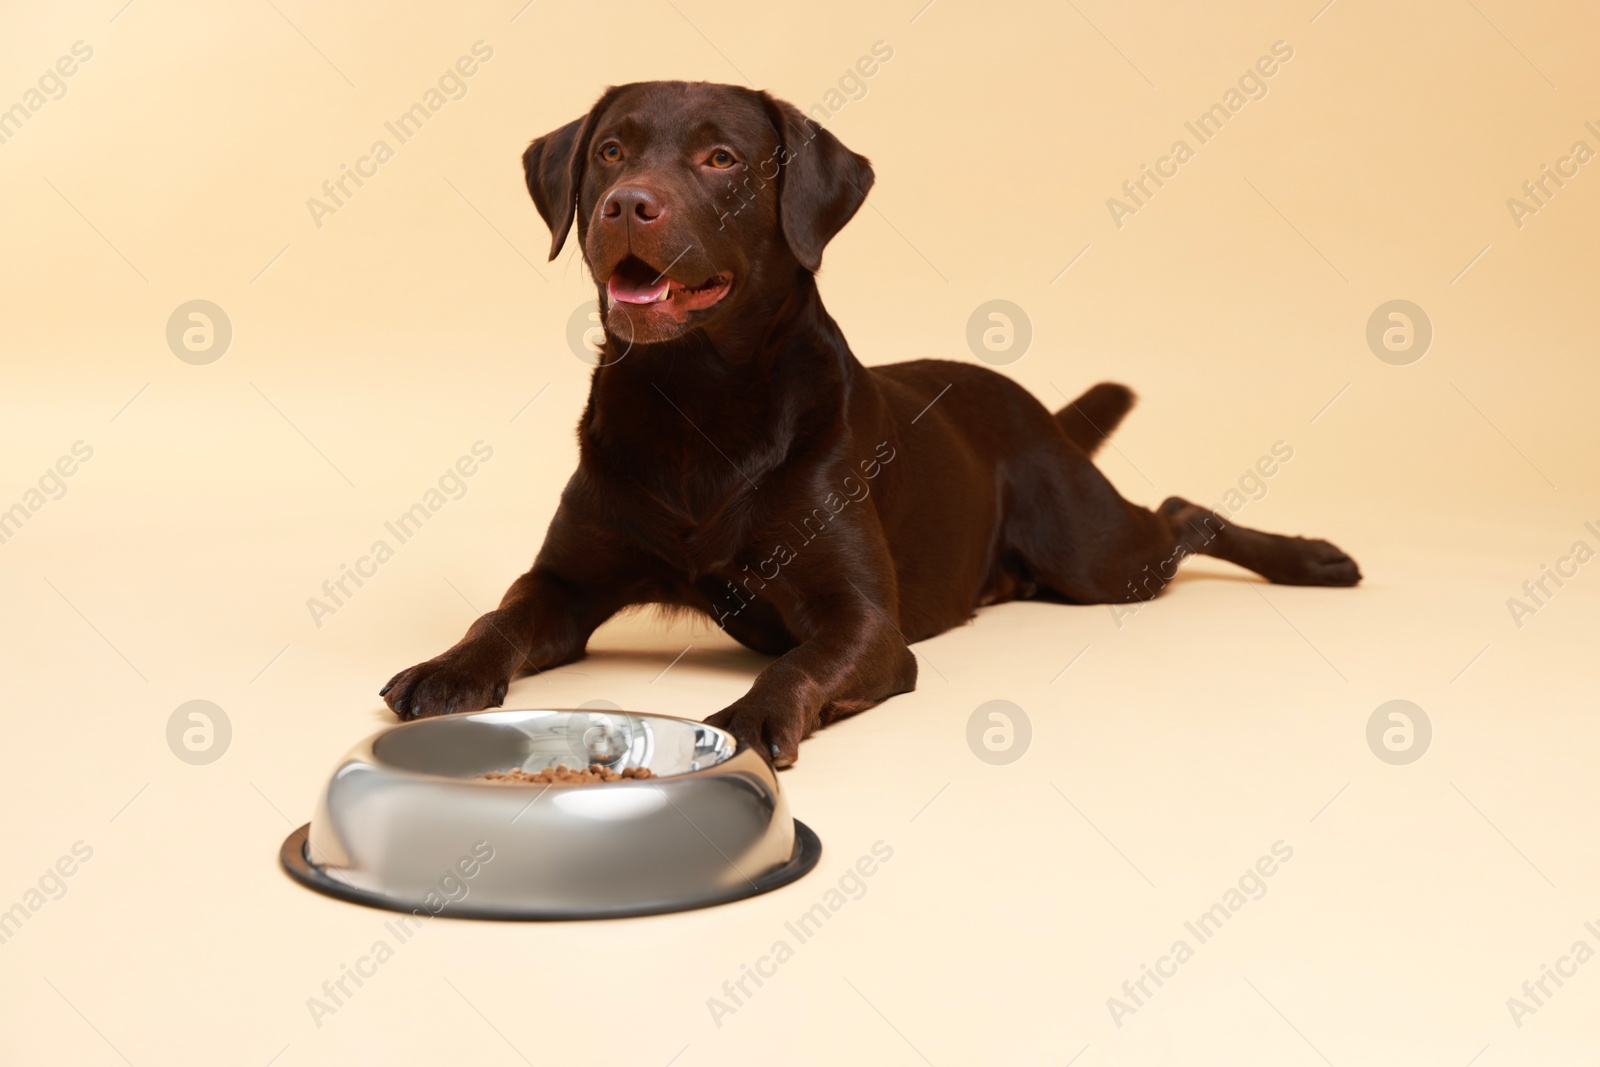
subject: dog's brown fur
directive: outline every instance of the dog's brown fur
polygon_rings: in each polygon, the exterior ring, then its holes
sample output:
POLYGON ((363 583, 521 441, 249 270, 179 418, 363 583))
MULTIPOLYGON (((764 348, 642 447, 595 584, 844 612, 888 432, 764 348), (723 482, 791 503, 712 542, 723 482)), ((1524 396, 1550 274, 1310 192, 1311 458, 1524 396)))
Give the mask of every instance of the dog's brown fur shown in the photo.
POLYGON ((1143 601, 1161 592, 1183 556, 1200 552, 1237 563, 1277 583, 1349 586, 1361 578, 1355 562, 1331 543, 1250 531, 1176 497, 1152 511, 1124 500, 1088 458, 1133 404, 1129 389, 1102 383, 1053 415, 1013 381, 977 365, 925 360, 868 369, 857 360, 822 305, 814 279, 824 247, 862 205, 874 179, 870 164, 788 104, 740 87, 659 81, 613 88, 583 117, 533 142, 524 157, 528 188, 560 251, 573 223, 606 312, 603 354, 579 428, 581 457, 532 569, 446 653, 395 675, 382 693, 403 719, 500 705, 514 674, 577 660, 595 628, 625 606, 654 603, 703 611, 742 644, 775 657, 745 696, 709 718, 783 767, 795 761, 801 740, 820 727, 915 687, 917 663, 908 645, 967 621, 979 605, 1035 596, 1080 604, 1143 601), (651 272, 676 286, 727 294, 711 307, 645 306, 608 299, 613 274, 646 283, 651 272))

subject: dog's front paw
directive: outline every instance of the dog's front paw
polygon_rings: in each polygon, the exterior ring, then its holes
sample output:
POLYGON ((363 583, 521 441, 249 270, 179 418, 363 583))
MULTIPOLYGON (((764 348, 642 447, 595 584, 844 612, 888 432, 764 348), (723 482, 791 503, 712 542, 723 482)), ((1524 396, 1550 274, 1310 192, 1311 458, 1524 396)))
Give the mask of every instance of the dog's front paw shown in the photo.
POLYGON ((795 709, 738 702, 708 717, 705 723, 726 730, 739 740, 759 752, 768 763, 776 768, 786 768, 797 762, 799 745, 808 733, 803 713, 795 709))
POLYGON ((510 677, 461 661, 450 652, 402 671, 389 680, 379 694, 402 721, 498 706, 504 701, 510 677))

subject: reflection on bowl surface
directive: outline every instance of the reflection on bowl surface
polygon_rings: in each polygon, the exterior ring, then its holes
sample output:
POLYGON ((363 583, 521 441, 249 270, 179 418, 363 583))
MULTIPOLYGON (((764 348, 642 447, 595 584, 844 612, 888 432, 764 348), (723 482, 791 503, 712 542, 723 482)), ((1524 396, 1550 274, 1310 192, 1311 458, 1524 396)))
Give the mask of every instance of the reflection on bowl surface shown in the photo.
POLYGON ((285 866, 299 881, 325 892, 383 907, 465 917, 538 918, 614 917, 698 907, 759 893, 805 874, 821 852, 814 834, 790 818, 774 772, 760 756, 720 729, 689 720, 601 709, 501 710, 426 719, 389 728, 353 748, 333 772, 301 845, 293 835, 282 853, 285 866), (487 772, 595 765, 611 769, 648 768, 656 777, 587 785, 498 784, 473 780, 487 772))
POLYGON ((371 745, 376 760, 402 771, 471 779, 488 772, 517 769, 532 772, 559 765, 582 769, 597 763, 617 771, 643 766, 660 778, 694 772, 725 762, 735 754, 735 743, 730 735, 700 723, 671 718, 597 709, 581 709, 574 711, 491 711, 474 715, 426 719, 380 734, 371 745))

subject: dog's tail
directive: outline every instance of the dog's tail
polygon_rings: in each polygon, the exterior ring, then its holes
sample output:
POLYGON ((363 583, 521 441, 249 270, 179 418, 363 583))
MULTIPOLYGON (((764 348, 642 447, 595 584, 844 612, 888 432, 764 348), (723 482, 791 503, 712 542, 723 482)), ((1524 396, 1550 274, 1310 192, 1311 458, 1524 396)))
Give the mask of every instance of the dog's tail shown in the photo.
POLYGON ((1113 432, 1135 403, 1136 395, 1127 387, 1118 383, 1103 382, 1093 386, 1083 394, 1056 413, 1055 417, 1068 438, 1087 453, 1093 454, 1104 440, 1113 432))

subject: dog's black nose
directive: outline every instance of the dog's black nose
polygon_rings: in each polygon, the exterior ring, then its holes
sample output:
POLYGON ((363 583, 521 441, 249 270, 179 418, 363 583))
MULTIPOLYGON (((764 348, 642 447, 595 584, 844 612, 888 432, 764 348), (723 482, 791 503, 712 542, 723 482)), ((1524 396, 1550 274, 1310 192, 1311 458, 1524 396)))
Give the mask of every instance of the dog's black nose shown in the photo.
POLYGON ((652 189, 639 185, 619 185, 611 190, 606 198, 603 215, 606 220, 613 222, 625 221, 631 215, 632 220, 642 223, 652 223, 661 218, 665 210, 660 198, 652 189))

